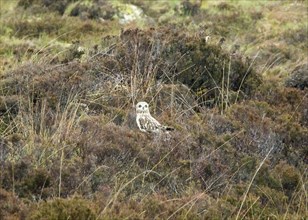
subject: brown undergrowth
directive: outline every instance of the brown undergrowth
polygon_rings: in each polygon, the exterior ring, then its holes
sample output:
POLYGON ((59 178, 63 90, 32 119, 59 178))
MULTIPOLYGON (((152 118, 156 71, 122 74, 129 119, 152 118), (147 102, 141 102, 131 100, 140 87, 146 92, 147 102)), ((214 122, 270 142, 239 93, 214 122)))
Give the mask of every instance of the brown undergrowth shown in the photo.
MULTIPOLYGON (((287 88, 274 79, 266 80, 254 68, 254 59, 248 59, 239 53, 235 55, 213 41, 206 42, 203 34, 190 33, 175 26, 169 25, 147 29, 133 28, 123 29, 119 35, 106 35, 90 47, 82 47, 78 41, 71 44, 65 51, 54 53, 52 47, 33 48, 25 44, 27 55, 17 54, 23 61, 10 68, 1 76, 0 89, 0 133, 0 219, 10 219, 214 219, 304 219, 307 214, 307 150, 308 142, 307 105, 308 101, 307 90, 301 83, 294 85, 294 79, 287 88), (135 122, 134 104, 142 99, 150 103, 151 113, 160 121, 175 128, 173 133, 156 135, 139 132, 135 122)), ((227 3, 216 6, 218 11, 229 10, 235 22, 244 22, 242 17, 236 19, 233 13, 235 9, 227 3)), ((91 11, 91 6, 76 4, 77 15, 91 11)), ((200 6, 191 4, 198 19, 200 6)), ((254 14, 257 20, 262 18, 262 14, 254 14)), ((52 7, 53 12, 63 14, 52 7)))

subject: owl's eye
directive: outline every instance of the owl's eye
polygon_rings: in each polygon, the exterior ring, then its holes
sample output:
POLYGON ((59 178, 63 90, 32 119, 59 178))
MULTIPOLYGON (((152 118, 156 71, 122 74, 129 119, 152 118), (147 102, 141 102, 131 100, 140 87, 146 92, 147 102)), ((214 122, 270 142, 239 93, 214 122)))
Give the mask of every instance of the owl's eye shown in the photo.
POLYGON ((149 106, 145 105, 146 108, 149 106))
POLYGON ((137 107, 141 108, 143 106, 140 105, 137 107))

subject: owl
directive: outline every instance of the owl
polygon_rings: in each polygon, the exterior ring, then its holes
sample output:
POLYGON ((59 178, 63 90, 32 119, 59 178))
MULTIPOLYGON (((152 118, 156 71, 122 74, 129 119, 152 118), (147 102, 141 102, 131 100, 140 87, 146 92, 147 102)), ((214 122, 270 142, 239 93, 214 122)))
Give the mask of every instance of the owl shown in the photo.
POLYGON ((159 133, 161 132, 174 130, 173 128, 161 125, 156 119, 152 117, 149 111, 149 104, 145 102, 141 101, 143 102, 138 102, 136 106, 136 121, 139 128, 142 132, 159 133))

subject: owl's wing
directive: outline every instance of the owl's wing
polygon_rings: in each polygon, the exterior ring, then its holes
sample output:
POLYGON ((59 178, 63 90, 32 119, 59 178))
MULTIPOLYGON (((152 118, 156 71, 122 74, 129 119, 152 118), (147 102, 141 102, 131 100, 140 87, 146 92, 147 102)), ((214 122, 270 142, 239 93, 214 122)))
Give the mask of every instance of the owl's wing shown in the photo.
POLYGON ((164 131, 173 131, 174 129, 173 127, 165 126, 161 125, 157 120, 150 115, 150 117, 149 115, 151 122, 152 120, 152 123, 156 125, 156 128, 159 132, 159 130, 164 131))
POLYGON ((161 127, 161 125, 157 120, 150 116, 145 116, 147 117, 141 117, 137 119, 137 122, 141 131, 154 132, 159 132, 161 127))
POLYGON ((154 124, 156 125, 154 126, 161 127, 161 124, 154 118, 150 115, 149 114, 148 119, 154 124))

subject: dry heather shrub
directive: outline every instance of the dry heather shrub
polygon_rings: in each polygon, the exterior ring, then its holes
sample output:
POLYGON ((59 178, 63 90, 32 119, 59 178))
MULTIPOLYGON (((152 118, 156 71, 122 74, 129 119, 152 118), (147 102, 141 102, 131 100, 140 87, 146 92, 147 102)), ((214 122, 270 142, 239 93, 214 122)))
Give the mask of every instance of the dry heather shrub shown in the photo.
POLYGON ((199 213, 204 211, 207 201, 208 197, 203 193, 197 193, 192 195, 184 196, 181 198, 174 198, 156 193, 154 193, 145 197, 140 200, 132 198, 118 202, 114 204, 113 208, 99 215, 103 219, 108 218, 115 219, 113 218, 146 219, 199 219, 203 215, 199 213))
POLYGON ((0 218, 3 219, 13 219, 11 220, 18 219, 22 219, 25 217, 23 211, 23 210, 25 207, 25 205, 17 198, 10 192, 7 191, 1 188, 0 189, 0 218))
POLYGON ((297 66, 291 73, 291 75, 286 79, 285 84, 288 87, 293 87, 298 88, 303 90, 304 89, 307 87, 308 87, 308 64, 304 64, 304 65, 297 66))
POLYGON ((31 19, 19 20, 8 21, 7 25, 13 29, 17 37, 37 38, 41 36, 43 33, 51 35, 53 34, 57 34, 59 31, 63 26, 63 21, 60 16, 50 14, 52 15, 47 15, 42 19, 35 18, 31 19))
POLYGON ((80 3, 76 4, 71 10, 69 13, 70 16, 78 16, 83 19, 97 19, 102 18, 106 20, 111 20, 116 13, 116 10, 109 2, 105 1, 94 1, 90 3, 88 1, 86 4, 80 3))
POLYGON ((2 86, 6 94, 6 95, 11 94, 19 95, 21 99, 27 100, 30 98, 34 105, 42 102, 45 98, 48 104, 48 108, 56 109, 56 107, 60 104, 63 108, 72 95, 79 94, 81 98, 87 88, 91 88, 91 76, 87 75, 86 72, 87 66, 81 64, 76 62, 73 62, 66 65, 61 65, 54 67, 50 65, 42 64, 27 64, 20 68, 7 73, 6 77, 7 83, 5 81, 2 86), (11 80, 13 81, 17 78, 19 79, 15 85, 10 84, 11 80))
POLYGON ((297 169, 294 166, 290 165, 285 161, 281 161, 280 163, 276 165, 273 171, 273 175, 279 180, 280 186, 281 187, 287 192, 286 194, 290 197, 295 190, 296 190, 300 183, 300 176, 297 169))
POLYGON ((301 26, 296 27, 292 30, 289 29, 284 31, 281 36, 281 40, 285 41, 288 44, 295 45, 303 48, 303 49, 307 48, 308 44, 307 43, 308 38, 306 32, 307 34, 307 26, 303 26, 299 25, 301 26))
POLYGON ((272 144, 275 146, 275 151, 279 152, 279 149, 282 147, 278 137, 275 133, 271 131, 273 123, 269 118, 264 117, 263 113, 252 102, 252 106, 248 103, 244 103, 246 104, 235 105, 230 108, 230 118, 236 122, 245 131, 237 136, 232 140, 232 144, 238 149, 250 155, 256 153, 260 155, 266 155, 272 144))
MULTIPOLYGON (((5 171, 1 175, 1 187, 7 190, 11 190, 21 197, 33 200, 37 200, 44 199, 48 198, 54 195, 55 193, 54 189, 52 188, 54 183, 51 179, 52 177, 46 167, 40 168, 36 168, 31 164, 32 158, 30 157, 24 157, 17 162, 14 161, 10 162, 6 162, 2 167, 5 171)), ((11 160, 13 158, 7 158, 11 160)), ((15 156, 18 157, 18 155, 15 156)))
POLYGON ((236 10, 236 7, 226 2, 222 2, 214 6, 220 10, 225 11, 229 11, 236 10))
POLYGON ((25 59, 29 60, 34 53, 38 51, 38 49, 33 43, 29 42, 24 42, 26 43, 22 43, 14 47, 14 49, 12 49, 14 56, 15 59, 19 62, 25 59))
POLYGON ((275 146, 274 152, 293 163, 298 159, 301 161, 305 160, 306 154, 304 149, 307 144, 307 130, 302 121, 302 118, 305 117, 305 105, 306 98, 301 91, 293 89, 285 89, 281 91, 279 89, 276 93, 268 94, 267 98, 260 97, 261 101, 254 101, 246 102, 245 105, 235 105, 230 108, 229 117, 238 123, 241 127, 245 128, 245 133, 235 139, 236 143, 236 146, 243 150, 249 150, 250 153, 254 152, 258 152, 262 155, 267 151, 269 146, 275 146), (281 109, 285 109, 282 112, 281 109), (262 100, 266 99, 265 102, 262 100))
POLYGON ((199 12, 200 8, 202 3, 200 1, 198 2, 192 3, 191 1, 187 0, 183 0, 181 3, 183 13, 186 15, 194 16, 195 15, 199 12))
POLYGON ((237 166, 234 162, 230 162, 237 156, 235 152, 231 150, 230 146, 227 145, 223 146, 221 145, 215 148, 212 146, 203 147, 203 152, 194 158, 193 158, 191 170, 192 174, 193 180, 200 184, 201 188, 208 191, 210 193, 216 193, 221 191, 225 186, 229 180, 227 179, 230 174, 231 176, 231 167, 237 166))
MULTIPOLYGON (((258 101, 266 102, 269 107, 273 109, 278 108, 282 109, 286 112, 293 112, 292 120, 298 120, 298 116, 304 113, 306 105, 307 97, 305 91, 306 90, 302 91, 294 88, 289 88, 281 87, 274 81, 268 80, 261 85, 254 95, 255 99, 258 101)), ((271 111, 278 115, 282 114, 276 111, 271 111)))
POLYGON ((205 113, 205 119, 207 122, 212 131, 213 130, 216 135, 228 134, 232 134, 237 131, 239 131, 240 126, 235 122, 237 121, 232 120, 225 115, 221 115, 216 112, 210 112, 210 111, 205 113))
POLYGON ((82 220, 86 219, 93 220, 97 218, 96 214, 95 207, 91 202, 83 199, 74 198, 72 199, 57 199, 39 203, 37 206, 33 206, 28 215, 27 219, 35 220, 44 219, 71 219, 82 220))
MULTIPOLYGON (((28 44, 21 45, 15 55, 17 59, 28 50, 38 62, 19 66, 1 76, 0 129, 4 134, 0 141, 1 187, 25 199, 38 200, 59 196, 66 197, 76 194, 94 198, 102 211, 100 216, 92 207, 92 202, 80 200, 55 200, 40 204, 32 209, 29 218, 38 219, 48 216, 59 218, 130 218, 217 219, 229 218, 236 214, 248 184, 265 154, 274 146, 272 153, 256 175, 241 213, 242 218, 266 218, 273 213, 279 217, 292 216, 294 211, 302 214, 305 192, 303 185, 306 181, 304 174, 307 157, 307 102, 306 90, 283 88, 272 82, 261 84, 261 77, 243 61, 241 56, 231 56, 219 46, 211 42, 206 43, 201 35, 192 35, 177 28, 167 27, 147 30, 133 29, 123 30, 119 36, 107 36, 87 54, 82 55, 78 50, 78 44, 74 44, 61 56, 44 56, 50 53, 49 49, 39 52, 28 44), (135 123, 134 118, 127 120, 128 110, 134 102, 143 98, 151 104, 154 115, 161 121, 176 127, 176 131, 168 135, 157 135, 141 133, 138 129, 128 126, 135 123), (227 108, 219 114, 218 110, 206 111, 203 106, 227 108), (231 105, 234 100, 254 99, 231 105), (88 110, 84 111, 79 108, 83 102, 88 110), (279 159, 287 162, 278 163, 279 159), (288 206, 293 210, 288 213, 288 206)), ((24 20, 9 23, 14 30, 20 29, 20 36, 33 35, 37 37, 44 33, 57 34, 76 29, 75 33, 61 39, 68 39, 110 28, 111 22, 103 27, 94 21, 77 21, 66 30, 73 19, 54 16, 39 20, 24 20)), ((215 18, 218 22, 213 30, 229 34, 232 29, 248 27, 251 19, 258 20, 263 15, 251 13, 247 19, 244 13, 228 3, 221 3, 216 7, 223 12, 221 16, 209 13, 198 18, 215 18), (225 19, 231 20, 226 29, 225 19)), ((103 12, 94 6, 82 8, 78 3, 73 14, 90 18, 99 18, 103 12)), ((15 215, 20 212, 12 198, 0 190, 0 199, 9 204, 4 210, 5 215, 15 215)), ((281 51, 285 61, 292 58, 292 53, 281 47, 272 47, 264 58, 281 51)), ((42 0, 27 0, 24 4, 31 2, 41 4, 42 0)), ((44 10, 54 10, 50 0, 50 4, 44 10)), ((194 8, 186 8, 188 15, 194 8)), ((302 32, 297 36, 302 40, 302 32)))
MULTIPOLYGON (((29 167, 31 167, 30 164, 29 160, 24 159, 15 163, 13 162, 8 162, 6 163, 1 167, 5 169, 1 176, 1 185, 4 189, 11 190, 17 190, 18 194, 19 192, 19 187, 17 186, 23 186, 24 184, 24 180, 29 173, 29 167), (13 188, 17 185, 16 189, 13 188)), ((22 189, 20 193, 23 193, 22 189)))
POLYGON ((1 120, 1 126, 0 130, 5 131, 5 129, 12 119, 17 115, 19 111, 18 100, 18 96, 12 95, 14 96, 0 96, 0 116, 2 117, 1 120))
MULTIPOLYGON (((145 170, 155 167, 155 172, 162 173, 159 175, 164 175, 172 171, 173 167, 175 168, 174 174, 169 178, 174 178, 188 167, 180 169, 182 166, 181 161, 188 160, 187 151, 188 141, 179 136, 173 137, 169 140, 164 140, 164 136, 160 137, 152 137, 146 134, 130 130, 125 127, 121 127, 110 124, 101 126, 101 125, 94 121, 89 120, 81 122, 83 128, 83 132, 79 138, 78 148, 80 148, 81 156, 86 163, 89 164, 105 165, 109 167, 106 173, 107 177, 103 180, 108 182, 108 175, 109 178, 119 172, 124 172, 128 169, 127 165, 131 166, 128 173, 122 177, 118 176, 117 178, 124 178, 123 180, 132 178, 145 170)), ((151 174, 145 179, 147 184, 153 182, 159 182, 160 178, 154 177, 156 176, 151 174)), ((135 185, 137 190, 139 186, 138 180, 135 185)), ((183 182, 182 178, 176 181, 183 182)), ((174 183, 176 186, 177 182, 174 183)), ((190 173, 185 171, 185 173, 190 173)))
POLYGON ((269 116, 271 120, 271 124, 270 128, 277 133, 282 141, 284 146, 283 153, 288 161, 292 162, 292 164, 296 164, 299 158, 302 158, 299 160, 306 160, 307 151, 305 150, 308 142, 307 133, 308 132, 306 124, 307 110, 307 106, 308 98, 305 92, 297 89, 291 88, 280 88, 274 84, 270 83, 264 83, 256 94, 257 99, 267 103, 267 107, 263 109, 263 113, 261 112, 264 115, 263 120, 265 120, 266 116, 269 116))
POLYGON ((256 87, 260 84, 260 77, 239 58, 233 58, 230 62, 230 56, 218 46, 213 44, 207 44, 201 39, 192 37, 176 29, 172 30, 164 28, 160 29, 152 29, 144 31, 139 29, 127 29, 121 33, 120 38, 114 37, 106 37, 103 41, 103 45, 109 45, 108 51, 102 51, 102 56, 96 56, 93 60, 94 63, 99 61, 110 68, 103 70, 108 75, 116 73, 121 75, 132 99, 154 95, 151 90, 161 83, 171 83, 180 82, 195 92, 199 92, 199 96, 209 100, 213 99, 212 103, 217 103, 221 94, 220 89, 221 85, 231 91, 236 91, 240 90, 247 94, 251 94, 256 87), (228 67, 231 61, 231 68, 228 67))
POLYGON ((65 11, 65 10, 69 3, 75 1, 73 0, 55 0, 51 1, 41 0, 19 0, 18 2, 18 6, 20 6, 26 9, 27 8, 29 8, 35 11, 36 12, 43 13, 45 12, 46 14, 46 9, 47 7, 48 11, 54 11, 60 14, 61 16, 65 11))
POLYGON ((97 157, 98 161, 102 161, 106 158, 113 157, 118 157, 121 152, 130 152, 133 158, 138 152, 143 145, 144 139, 141 135, 125 127, 117 126, 111 123, 104 125, 97 121, 95 117, 93 118, 86 119, 80 122, 82 131, 81 136, 77 139, 79 140, 78 145, 81 149, 83 153, 82 157, 86 156, 90 153, 95 153, 97 157), (137 141, 139 144, 137 145, 137 141))
POLYGON ((8 94, 16 95, 23 94, 28 94, 34 103, 46 98, 51 109, 55 107, 59 102, 61 106, 68 101, 68 94, 76 95, 78 100, 87 99, 89 106, 99 106, 103 109, 111 105, 117 108, 126 108, 128 103, 134 103, 138 100, 148 97, 153 97, 165 100, 165 94, 170 92, 170 99, 174 99, 174 109, 177 104, 188 111, 194 110, 198 104, 213 106, 221 101, 221 97, 227 94, 222 94, 221 85, 227 90, 236 91, 240 90, 247 94, 251 94, 260 82, 259 76, 239 59, 230 60, 229 56, 217 45, 207 44, 201 40, 186 35, 178 30, 171 31, 166 29, 158 30, 152 29, 145 31, 137 29, 129 29, 122 32, 120 37, 104 38, 103 40, 108 47, 97 51, 94 55, 84 62, 78 62, 80 55, 73 52, 63 60, 68 63, 58 64, 54 58, 55 65, 42 60, 40 64, 29 64, 9 72, 3 77, 4 82, 0 87, 8 94), (231 61, 231 67, 228 74, 229 80, 224 80, 221 73, 223 69, 227 69, 231 61), (173 84, 178 81, 178 85, 168 90, 166 84, 173 84), (197 94, 197 101, 193 100, 197 94))

